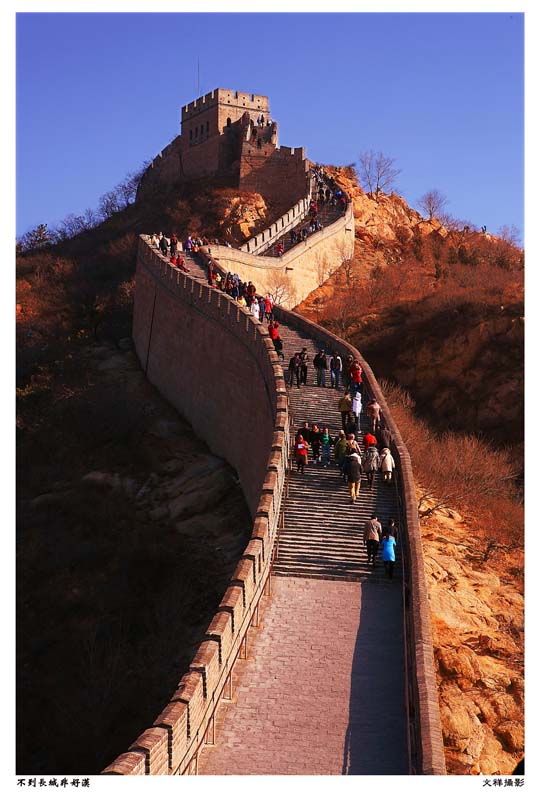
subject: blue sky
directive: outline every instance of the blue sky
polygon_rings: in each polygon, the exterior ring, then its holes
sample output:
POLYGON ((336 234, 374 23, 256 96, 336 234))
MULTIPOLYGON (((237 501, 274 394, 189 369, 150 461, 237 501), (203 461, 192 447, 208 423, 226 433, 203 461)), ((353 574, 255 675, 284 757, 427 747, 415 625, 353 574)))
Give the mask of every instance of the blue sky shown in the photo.
POLYGON ((345 164, 357 161, 359 152, 372 148, 394 158, 402 171, 396 186, 412 207, 424 192, 435 187, 448 197, 448 212, 493 232, 503 225, 514 225, 523 233, 523 13, 278 13, 270 14, 222 13, 18 13, 16 26, 17 236, 43 221, 54 226, 68 214, 96 207, 100 196, 161 150, 179 131, 180 107, 197 96, 197 64, 200 59, 200 93, 221 87, 269 95, 272 116, 280 123, 280 144, 306 147, 308 157, 324 163, 345 164))

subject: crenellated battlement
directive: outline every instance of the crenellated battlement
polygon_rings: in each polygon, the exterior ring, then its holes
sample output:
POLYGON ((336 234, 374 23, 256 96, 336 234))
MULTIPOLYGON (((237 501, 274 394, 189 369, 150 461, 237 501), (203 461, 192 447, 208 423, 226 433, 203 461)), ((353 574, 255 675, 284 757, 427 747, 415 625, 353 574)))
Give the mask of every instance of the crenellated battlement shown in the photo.
POLYGON ((214 105, 218 102, 218 89, 210 92, 198 98, 182 107, 182 116, 181 114, 182 121, 214 105))
POLYGON ((279 147, 277 122, 271 119, 268 96, 231 90, 219 87, 183 106, 181 112, 181 132, 152 162, 142 179, 138 196, 171 186, 179 181, 215 177, 231 187, 260 193, 270 201, 284 196, 289 207, 304 196, 307 190, 307 162, 304 147, 279 147))
POLYGON ((198 98, 182 107, 182 113, 181 117, 182 123, 193 118, 195 116, 219 105, 232 108, 239 109, 242 114, 245 111, 252 111, 259 114, 269 115, 269 100, 268 96, 240 92, 233 90, 221 88, 216 89, 198 98))

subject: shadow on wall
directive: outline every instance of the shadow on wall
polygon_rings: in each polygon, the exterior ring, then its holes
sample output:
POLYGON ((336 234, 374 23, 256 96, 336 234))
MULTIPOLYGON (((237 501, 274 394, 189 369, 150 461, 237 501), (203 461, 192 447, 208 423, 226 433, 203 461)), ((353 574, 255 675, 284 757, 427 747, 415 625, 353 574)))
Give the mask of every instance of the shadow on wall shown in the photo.
MULTIPOLYGON (((401 705, 401 699, 405 697, 405 672, 403 660, 403 609, 400 580, 391 585, 366 582, 361 583, 360 618, 352 665, 348 729, 346 735, 342 775, 409 775, 407 756, 406 716, 405 709, 401 705)), ((383 569, 378 555, 377 570, 383 569)))

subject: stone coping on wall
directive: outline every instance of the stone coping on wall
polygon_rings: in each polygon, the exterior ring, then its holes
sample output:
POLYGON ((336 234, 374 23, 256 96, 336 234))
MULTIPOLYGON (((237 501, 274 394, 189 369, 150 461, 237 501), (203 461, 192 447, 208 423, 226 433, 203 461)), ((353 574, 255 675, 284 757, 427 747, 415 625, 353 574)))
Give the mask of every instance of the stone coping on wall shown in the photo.
POLYGON ((425 577, 423 555, 414 480, 410 456, 378 383, 371 368, 357 349, 324 328, 294 312, 278 307, 278 319, 306 333, 315 340, 325 343, 326 352, 337 350, 341 357, 349 354, 358 359, 363 369, 363 376, 379 404, 393 436, 394 454, 398 467, 407 532, 408 550, 407 578, 409 582, 410 614, 409 624, 413 662, 409 677, 414 685, 409 686, 420 745, 420 773, 427 775, 446 774, 446 770, 433 653, 428 596, 425 577))
POLYGON ((312 180, 311 178, 309 191, 307 195, 296 203, 286 212, 267 228, 252 237, 240 247, 240 250, 254 255, 262 252, 270 247, 272 243, 290 230, 301 220, 308 214, 309 206, 312 195, 312 180))
POLYGON ((146 730, 121 754, 103 770, 103 774, 118 775, 150 775, 181 774, 189 772, 199 749, 207 738, 208 730, 218 703, 226 689, 234 663, 238 657, 269 577, 289 456, 289 427, 288 404, 282 369, 266 329, 232 299, 201 281, 178 270, 148 244, 148 237, 141 236, 139 247, 151 269, 154 280, 177 292, 181 303, 181 287, 188 295, 197 297, 205 308, 211 305, 217 309, 228 303, 236 313, 220 315, 224 337, 229 326, 241 324, 242 329, 251 332, 253 353, 265 361, 262 372, 271 371, 274 380, 273 435, 264 479, 249 541, 230 580, 226 591, 187 672, 182 676, 168 703, 146 730), (258 345, 260 337, 264 346, 261 352, 258 345))
MULTIPOLYGON (((338 233, 345 227, 350 226, 353 231, 354 220, 352 204, 348 203, 345 213, 321 230, 311 234, 305 241, 296 244, 281 256, 275 257, 269 257, 248 253, 243 250, 220 245, 209 245, 212 258, 218 260, 240 264, 251 267, 255 267, 265 272, 276 271, 286 272, 286 270, 293 269, 293 262, 298 258, 316 247, 327 239, 338 233)), ((347 256, 352 257, 352 248, 347 256)))

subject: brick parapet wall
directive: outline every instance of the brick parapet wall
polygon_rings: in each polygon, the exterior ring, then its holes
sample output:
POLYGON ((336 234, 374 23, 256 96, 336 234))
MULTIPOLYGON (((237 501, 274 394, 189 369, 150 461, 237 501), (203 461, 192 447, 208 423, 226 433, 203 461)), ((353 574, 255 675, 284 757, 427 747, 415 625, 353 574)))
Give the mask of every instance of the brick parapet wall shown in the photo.
POLYGON ((239 168, 240 173, 239 184, 242 191, 258 193, 262 194, 266 201, 284 203, 291 205, 299 198, 303 197, 308 191, 309 180, 308 169, 309 163, 305 156, 304 148, 274 147, 278 136, 276 123, 274 124, 270 144, 263 144, 260 148, 252 142, 243 140, 239 168))
POLYGON ((371 368, 356 348, 315 323, 291 311, 279 308, 277 317, 280 321, 299 329, 315 340, 324 343, 326 352, 338 352, 343 358, 349 354, 358 359, 363 369, 363 377, 368 388, 380 404, 382 412, 393 435, 394 455, 400 483, 401 502, 407 535, 403 541, 407 549, 406 568, 406 593, 409 598, 407 609, 408 647, 408 688, 410 703, 410 717, 412 748, 412 757, 417 773, 425 775, 438 775, 446 773, 445 761, 433 653, 428 596, 425 577, 423 553, 414 480, 410 456, 378 383, 371 368))
MULTIPOLYGON (((184 346, 197 340, 193 333, 185 339, 180 317, 195 325, 200 318, 218 329, 221 353, 238 342, 249 351, 256 366, 248 404, 256 401, 270 409, 271 431, 268 449, 262 449, 263 459, 241 479, 249 507, 254 508, 252 534, 218 609, 209 626, 187 673, 182 677, 168 705, 132 745, 104 770, 104 774, 128 775, 187 774, 195 770, 197 752, 208 738, 217 705, 229 686, 234 663, 240 655, 270 573, 289 456, 289 419, 283 373, 264 328, 227 296, 175 269, 141 237, 137 274, 133 335, 140 360, 150 378, 195 427, 199 419, 185 395, 200 397, 198 383, 205 376, 193 374, 178 393, 173 372, 182 373, 182 363, 174 358, 173 340, 178 337, 184 346), (162 349, 164 357, 152 362, 155 348, 162 349), (171 387, 162 385, 168 378, 171 387)), ((326 342, 326 347, 360 359, 367 384, 375 394, 394 436, 395 458, 401 479, 402 498, 407 534, 407 588, 410 600, 407 613, 408 633, 411 756, 415 771, 421 774, 445 774, 445 767, 419 524, 410 457, 371 369, 356 349, 311 321, 279 307, 280 319, 297 327, 315 339, 326 342)), ((230 375, 237 384, 235 370, 222 370, 222 358, 219 367, 219 387, 230 375)), ((238 471, 246 465, 234 463, 238 451, 222 452, 238 471)), ((212 419, 218 427, 222 422, 221 406, 217 404, 212 419)), ((202 433, 207 441, 212 425, 205 424, 202 433)), ((223 272, 224 266, 216 262, 215 267, 223 272)), ((256 454, 248 447, 249 457, 256 454)))
POLYGON ((275 241, 290 230, 308 215, 309 208, 312 195, 312 185, 310 181, 308 193, 296 203, 286 212, 268 227, 259 233, 252 237, 239 248, 243 252, 255 255, 259 255, 269 248, 275 241))
POLYGON ((139 736, 126 752, 118 756, 102 774, 129 775, 187 774, 195 769, 197 753, 208 737, 217 706, 231 677, 233 665, 240 655, 270 573, 289 456, 289 426, 286 391, 282 371, 266 329, 226 295, 174 268, 141 237, 138 254, 133 332, 136 351, 150 381, 182 412, 214 451, 222 455, 237 469, 253 518, 252 534, 223 598, 190 665, 169 702, 150 727, 139 736), (233 438, 223 407, 230 408, 243 425, 235 427, 233 438), (242 436, 248 416, 253 417, 257 432, 255 449, 250 429, 242 436), (205 355, 210 361, 207 369, 200 364, 205 355), (248 374, 248 384, 241 383, 241 374, 248 374), (205 347, 203 340, 208 338, 213 347, 205 347), (208 391, 208 385, 218 391, 218 396, 208 391))
MULTIPOLYGON (((266 257, 219 245, 211 245, 211 254, 226 272, 238 273, 243 280, 253 282, 259 293, 274 292, 275 283, 285 279, 289 287, 289 300, 287 305, 294 306, 306 297, 327 278, 330 270, 340 266, 344 259, 353 257, 354 247, 354 221, 352 204, 349 203, 345 213, 334 222, 291 248, 280 257, 266 257)), ((273 235, 273 240, 282 234, 273 235)))

